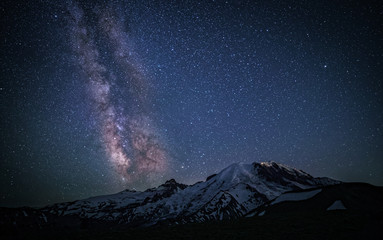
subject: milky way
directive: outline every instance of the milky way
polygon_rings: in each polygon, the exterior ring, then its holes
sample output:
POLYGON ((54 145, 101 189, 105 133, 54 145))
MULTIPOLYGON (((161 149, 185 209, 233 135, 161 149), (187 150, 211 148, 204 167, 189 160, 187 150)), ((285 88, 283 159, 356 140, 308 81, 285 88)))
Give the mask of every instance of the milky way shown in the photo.
POLYGON ((110 75, 106 65, 102 63, 96 43, 88 29, 84 12, 77 4, 72 4, 68 8, 71 16, 70 25, 73 49, 76 54, 79 64, 85 76, 87 86, 89 89, 91 101, 100 123, 100 132, 105 150, 112 164, 125 181, 130 183, 135 181, 148 182, 153 181, 167 170, 168 164, 168 156, 152 120, 149 115, 149 93, 147 81, 139 66, 131 55, 127 40, 128 36, 121 24, 113 15, 111 8, 102 14, 96 14, 99 18, 99 28, 106 37, 112 49, 114 58, 122 70, 125 82, 131 96, 124 97, 134 99, 129 106, 120 107, 118 112, 112 100, 111 87, 113 79, 110 75), (124 111, 126 107, 131 111, 124 111))

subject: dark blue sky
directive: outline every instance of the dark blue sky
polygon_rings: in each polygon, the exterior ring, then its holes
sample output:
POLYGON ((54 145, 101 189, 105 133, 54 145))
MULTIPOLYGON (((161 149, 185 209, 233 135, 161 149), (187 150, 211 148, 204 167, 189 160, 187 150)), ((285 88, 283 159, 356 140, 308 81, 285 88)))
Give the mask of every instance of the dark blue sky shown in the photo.
MULTIPOLYGON (((0 206, 42 205, 120 191, 126 188, 142 189, 160 184, 170 178, 189 184, 201 180, 235 162, 274 161, 303 170, 315 176, 326 176, 345 181, 362 181, 383 186, 383 131, 382 106, 383 8, 379 1, 166 1, 120 1, 89 3, 79 2, 78 7, 84 14, 82 25, 99 53, 98 62, 106 68, 105 78, 110 86, 109 103, 115 109, 116 119, 133 119, 132 115, 139 112, 149 119, 162 150, 166 151, 166 170, 161 172, 159 177, 148 180, 136 169, 129 170, 135 180, 127 183, 118 173, 106 154, 105 140, 101 136, 99 114, 94 108, 86 75, 74 50, 70 5, 76 2, 35 1, 23 4, 12 1, 1 2, 1 80, 0 91, 1 105, 0 206), (135 78, 115 58, 115 46, 100 29, 100 15, 108 10, 121 28, 120 35, 127 48, 120 49, 141 73, 149 91, 145 111, 135 102, 139 95, 132 84, 135 78)), ((129 145, 130 133, 118 132, 120 138, 129 145)), ((124 151, 136 161, 133 150, 124 146, 124 151)))

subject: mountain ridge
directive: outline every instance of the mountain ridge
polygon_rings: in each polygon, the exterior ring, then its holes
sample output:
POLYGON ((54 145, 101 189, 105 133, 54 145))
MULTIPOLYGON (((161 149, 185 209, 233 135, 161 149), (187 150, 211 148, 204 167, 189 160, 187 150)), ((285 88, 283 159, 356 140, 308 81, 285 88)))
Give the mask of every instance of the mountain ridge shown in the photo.
POLYGON ((97 196, 75 201, 54 204, 38 209, 35 215, 42 220, 40 224, 48 224, 51 218, 60 217, 68 217, 75 218, 82 222, 105 222, 130 226, 150 226, 163 223, 172 224, 181 224, 193 222, 202 222, 216 220, 226 220, 239 218, 247 214, 263 204, 279 196, 284 192, 298 190, 321 187, 340 183, 339 181, 328 178, 315 178, 306 172, 274 162, 254 162, 249 164, 243 163, 234 163, 215 174, 209 176, 203 181, 190 185, 179 183, 174 179, 169 180, 157 187, 148 189, 144 191, 133 191, 129 189, 110 195, 97 196))

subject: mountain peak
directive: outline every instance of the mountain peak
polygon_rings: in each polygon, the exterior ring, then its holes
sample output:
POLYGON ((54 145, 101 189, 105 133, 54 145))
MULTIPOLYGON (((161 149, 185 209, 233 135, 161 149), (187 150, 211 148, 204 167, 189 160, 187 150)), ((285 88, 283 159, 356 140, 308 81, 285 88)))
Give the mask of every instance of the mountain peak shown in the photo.
POLYGON ((280 163, 278 163, 274 161, 268 161, 264 162, 254 162, 253 165, 255 166, 270 167, 282 167, 291 169, 291 167, 289 167, 280 163))
POLYGON ((290 187, 293 189, 299 189, 314 185, 321 185, 333 184, 338 182, 330 179, 317 179, 305 172, 273 161, 267 162, 254 162, 250 164, 242 163, 236 163, 232 164, 217 174, 209 176, 206 180, 210 182, 217 181, 222 182, 226 187, 243 182, 250 183, 255 186, 256 185, 262 184, 270 186, 279 185, 286 187, 290 187))
POLYGON ((187 185, 180 183, 179 183, 173 178, 166 181, 166 182, 158 187, 157 190, 166 189, 176 189, 178 188, 183 189, 187 187, 187 185))
POLYGON ((164 184, 177 184, 176 180, 173 178, 171 179, 166 181, 164 184))

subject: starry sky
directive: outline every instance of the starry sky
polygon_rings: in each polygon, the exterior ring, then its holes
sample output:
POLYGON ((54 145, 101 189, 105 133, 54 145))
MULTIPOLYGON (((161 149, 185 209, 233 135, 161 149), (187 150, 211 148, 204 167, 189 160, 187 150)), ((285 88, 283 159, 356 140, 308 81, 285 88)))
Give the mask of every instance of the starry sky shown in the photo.
POLYGON ((383 51, 383 5, 377 1, 196 1, 65 1, 38 1, 1 1, 0 103, 0 206, 39 206, 117 192, 127 188, 141 190, 159 185, 172 177, 183 183, 192 184, 236 162, 273 161, 304 170, 314 176, 326 176, 345 181, 361 181, 383 186, 383 109, 382 105, 383 51))

